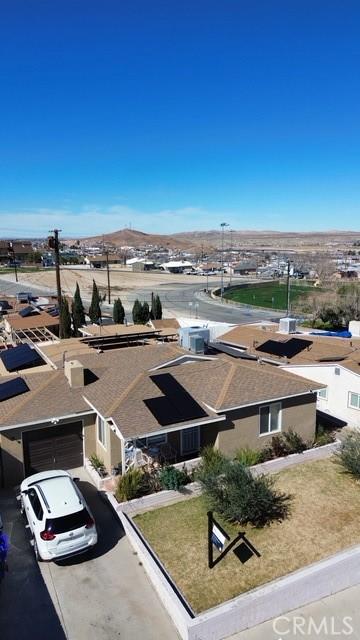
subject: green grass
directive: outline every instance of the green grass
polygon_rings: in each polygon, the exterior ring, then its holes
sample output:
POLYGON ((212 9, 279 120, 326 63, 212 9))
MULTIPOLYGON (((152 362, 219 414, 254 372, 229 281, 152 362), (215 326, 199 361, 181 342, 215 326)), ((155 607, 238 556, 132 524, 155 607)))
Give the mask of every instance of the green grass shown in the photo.
MULTIPOLYGON (((35 266, 18 266, 17 268, 17 272, 19 273, 23 273, 41 271, 46 271, 44 270, 46 269, 41 266, 37 266, 33 265, 35 266)), ((0 274, 3 273, 14 273, 14 267, 0 267, 0 274)), ((48 268, 45 270, 47 271, 50 269, 48 268)))
MULTIPOLYGON (((330 459, 314 462, 304 463, 285 470, 275 476, 277 488, 294 495, 290 519, 261 529, 243 527, 248 538, 261 554, 260 558, 254 557, 242 565, 231 551, 220 563, 209 571, 207 563, 207 509, 204 497, 195 498, 136 516, 135 521, 195 611, 200 612, 274 579, 329 556, 343 549, 360 543, 360 495, 359 484, 351 477, 341 472, 338 466, 330 459)), ((226 523, 222 523, 232 539, 238 533, 239 527, 226 523)))
MULTIPOLYGON (((229 291, 224 293, 224 298, 241 303, 257 306, 276 309, 287 309, 287 284, 269 283, 262 286, 250 287, 245 287, 229 291)), ((298 284, 291 283, 290 290, 290 301, 293 305, 299 298, 307 297, 310 293, 320 292, 318 288, 315 289, 312 285, 298 284)))

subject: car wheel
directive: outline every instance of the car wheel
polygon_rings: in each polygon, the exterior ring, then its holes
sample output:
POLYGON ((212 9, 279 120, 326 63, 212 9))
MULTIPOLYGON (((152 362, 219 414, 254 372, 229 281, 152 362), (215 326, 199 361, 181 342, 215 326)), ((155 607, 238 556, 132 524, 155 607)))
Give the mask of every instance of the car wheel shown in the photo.
POLYGON ((33 546, 36 560, 39 562, 43 561, 42 560, 42 556, 41 558, 38 548, 37 543, 34 537, 34 544, 33 546))

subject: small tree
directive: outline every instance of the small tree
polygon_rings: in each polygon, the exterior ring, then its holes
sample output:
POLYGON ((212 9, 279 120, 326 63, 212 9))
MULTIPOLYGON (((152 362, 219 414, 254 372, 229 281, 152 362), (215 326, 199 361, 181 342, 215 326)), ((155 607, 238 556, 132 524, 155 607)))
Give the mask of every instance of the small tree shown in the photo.
POLYGON ((113 308, 113 319, 114 323, 122 324, 124 323, 125 315, 125 311, 120 299, 121 298, 119 298, 115 300, 113 308))
POLYGON ((93 284, 92 297, 90 306, 89 311, 89 317, 93 323, 98 323, 101 318, 101 310, 100 303, 101 299, 95 280, 93 280, 93 284))
POLYGON ((71 326, 71 317, 68 302, 66 298, 62 296, 61 298, 60 315, 60 338, 70 338, 72 333, 71 326))
POLYGON ((78 283, 76 283, 76 288, 72 304, 72 318, 73 322, 74 334, 76 337, 78 334, 78 329, 85 324, 85 315, 84 308, 81 297, 78 283))
POLYGON ((151 318, 154 319, 162 319, 162 305, 160 299, 158 295, 154 295, 153 298, 151 312, 151 318))
POLYGON ((142 306, 139 300, 137 299, 136 299, 133 306, 132 312, 132 316, 134 324, 142 324, 142 306))

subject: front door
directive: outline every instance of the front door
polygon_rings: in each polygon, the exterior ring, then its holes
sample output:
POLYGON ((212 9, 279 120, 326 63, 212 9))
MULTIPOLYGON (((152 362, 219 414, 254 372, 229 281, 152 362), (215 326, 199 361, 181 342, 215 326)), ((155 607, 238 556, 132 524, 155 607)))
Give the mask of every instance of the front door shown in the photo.
POLYGON ((186 429, 181 432, 181 451, 182 455, 187 455, 191 453, 199 452, 200 433, 200 429, 197 425, 197 427, 193 427, 186 429))

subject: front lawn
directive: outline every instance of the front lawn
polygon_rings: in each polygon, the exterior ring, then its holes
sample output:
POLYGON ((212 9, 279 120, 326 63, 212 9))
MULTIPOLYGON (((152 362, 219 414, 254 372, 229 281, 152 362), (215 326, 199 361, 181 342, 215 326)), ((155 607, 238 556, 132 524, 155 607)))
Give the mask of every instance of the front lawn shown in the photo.
MULTIPOLYGON (((195 498, 136 516, 135 521, 195 611, 200 612, 274 579, 331 555, 343 549, 360 543, 360 485, 352 477, 341 472, 338 466, 330 459, 296 465, 276 475, 276 488, 294 496, 291 517, 282 523, 259 529, 246 527, 246 536, 261 554, 260 558, 253 557, 243 565, 231 551, 220 564, 209 570, 207 562, 207 508, 203 497, 195 498)), ((221 522, 232 538, 245 528, 221 522)))

